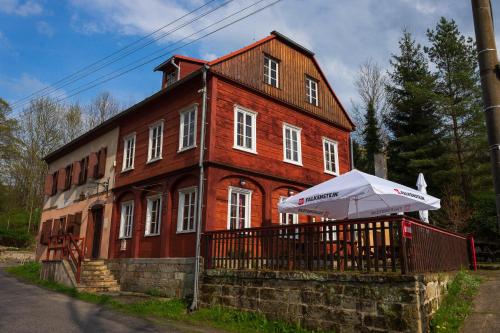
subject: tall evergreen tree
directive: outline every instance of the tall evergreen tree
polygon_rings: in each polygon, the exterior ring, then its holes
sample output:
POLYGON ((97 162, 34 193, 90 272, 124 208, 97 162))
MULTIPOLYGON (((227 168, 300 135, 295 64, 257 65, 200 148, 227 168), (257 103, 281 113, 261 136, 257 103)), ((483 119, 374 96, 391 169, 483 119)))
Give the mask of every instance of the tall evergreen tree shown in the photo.
POLYGON ((380 133, 380 129, 377 117, 376 109, 373 102, 369 102, 366 106, 365 123, 364 131, 363 132, 364 146, 367 158, 366 159, 366 165, 365 167, 367 172, 373 174, 375 173, 375 154, 382 152, 382 145, 380 133))
POLYGON ((442 17, 434 30, 427 30, 427 36, 431 46, 424 49, 436 68, 436 92, 439 96, 437 101, 438 109, 443 120, 448 147, 449 157, 452 162, 449 166, 449 174, 450 184, 455 184, 452 180, 457 179, 458 185, 455 191, 463 196, 466 203, 470 201, 471 196, 485 177, 489 178, 488 167, 488 159, 484 119, 481 109, 481 99, 475 42, 471 38, 467 38, 460 33, 454 20, 448 20, 442 17))
POLYGON ((404 31, 399 43, 399 55, 393 55, 390 62, 392 69, 389 73, 389 81, 386 87, 389 110, 384 119, 386 125, 391 135, 391 139, 388 145, 389 165, 388 164, 390 178, 413 188, 419 172, 424 173, 428 180, 429 190, 434 194, 443 182, 441 170, 443 147, 441 143, 441 122, 436 110, 434 89, 435 85, 435 78, 430 72, 427 60, 420 45, 416 43, 409 32, 404 31))

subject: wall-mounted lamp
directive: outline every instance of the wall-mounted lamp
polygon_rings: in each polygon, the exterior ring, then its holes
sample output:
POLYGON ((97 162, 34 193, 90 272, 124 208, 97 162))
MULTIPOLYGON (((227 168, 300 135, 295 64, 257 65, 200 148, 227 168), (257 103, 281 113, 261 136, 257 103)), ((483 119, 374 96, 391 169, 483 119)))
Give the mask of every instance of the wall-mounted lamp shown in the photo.
POLYGON ((240 185, 243 186, 247 183, 246 182, 244 178, 240 178, 240 185))
POLYGON ((288 189, 288 196, 293 196, 295 193, 296 192, 291 189, 288 189))

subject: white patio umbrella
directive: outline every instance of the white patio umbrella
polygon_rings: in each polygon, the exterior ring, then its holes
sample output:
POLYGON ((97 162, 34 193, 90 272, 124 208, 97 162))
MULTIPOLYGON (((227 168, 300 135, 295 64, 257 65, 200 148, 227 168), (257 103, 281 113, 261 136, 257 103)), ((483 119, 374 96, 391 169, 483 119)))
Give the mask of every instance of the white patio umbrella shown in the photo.
MULTIPOLYGON (((418 190, 423 193, 426 194, 427 194, 426 188, 427 186, 426 182, 422 173, 419 173, 416 185, 418 190)), ((419 212, 419 216, 422 221, 428 223, 429 223, 428 212, 428 210, 420 210, 419 212)))
POLYGON ((279 203, 279 212, 284 213, 294 213, 320 216, 337 219, 370 217, 402 212, 407 212, 423 210, 434 210, 440 208, 440 200, 411 188, 356 170, 353 170, 342 175, 317 185, 286 199, 279 203))

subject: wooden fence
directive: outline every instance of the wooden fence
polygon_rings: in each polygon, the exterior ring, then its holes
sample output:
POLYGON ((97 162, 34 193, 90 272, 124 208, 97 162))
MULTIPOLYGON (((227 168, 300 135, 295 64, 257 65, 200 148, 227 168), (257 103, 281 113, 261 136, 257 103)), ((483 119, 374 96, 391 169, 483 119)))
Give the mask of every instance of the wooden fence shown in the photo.
POLYGON ((469 247, 467 237, 444 230, 408 217, 398 216, 388 216, 369 219, 359 219, 302 224, 282 225, 234 230, 207 231, 203 236, 205 265, 207 269, 219 268, 234 269, 293 270, 370 271, 399 271, 404 274, 458 269, 469 266, 471 259, 468 253, 469 247))

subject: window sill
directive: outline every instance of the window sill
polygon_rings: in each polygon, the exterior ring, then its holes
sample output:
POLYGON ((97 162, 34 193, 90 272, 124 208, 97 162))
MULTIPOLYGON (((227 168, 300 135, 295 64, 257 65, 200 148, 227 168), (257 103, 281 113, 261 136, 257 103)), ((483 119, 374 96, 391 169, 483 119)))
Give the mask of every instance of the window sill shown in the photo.
POLYGON ((324 169, 324 173, 327 174, 335 176, 339 176, 340 175, 336 172, 325 170, 324 169))
POLYGON ((153 234, 145 234, 144 237, 153 237, 160 236, 160 233, 157 233, 153 234))
POLYGON ((196 232, 195 230, 190 230, 188 231, 178 231, 175 233, 180 234, 192 234, 196 232))
POLYGON ((122 168, 121 173, 124 173, 134 170, 134 167, 129 167, 131 168, 123 169, 122 168))
POLYGON ((128 240, 132 239, 132 236, 127 236, 129 237, 119 237, 118 240, 128 240))
POLYGON ((233 148, 234 149, 249 153, 251 153, 257 155, 257 151, 254 149, 250 149, 234 145, 233 148))
POLYGON ((283 162, 291 164, 298 166, 303 167, 303 164, 301 162, 297 162, 292 160, 285 160, 287 159, 283 160, 283 162))
POLYGON ((197 146, 196 145, 185 147, 178 149, 177 153, 181 153, 187 151, 197 148, 197 146))
POLYGON ((162 160, 162 157, 158 157, 158 158, 151 159, 146 162, 146 164, 149 164, 162 160))

